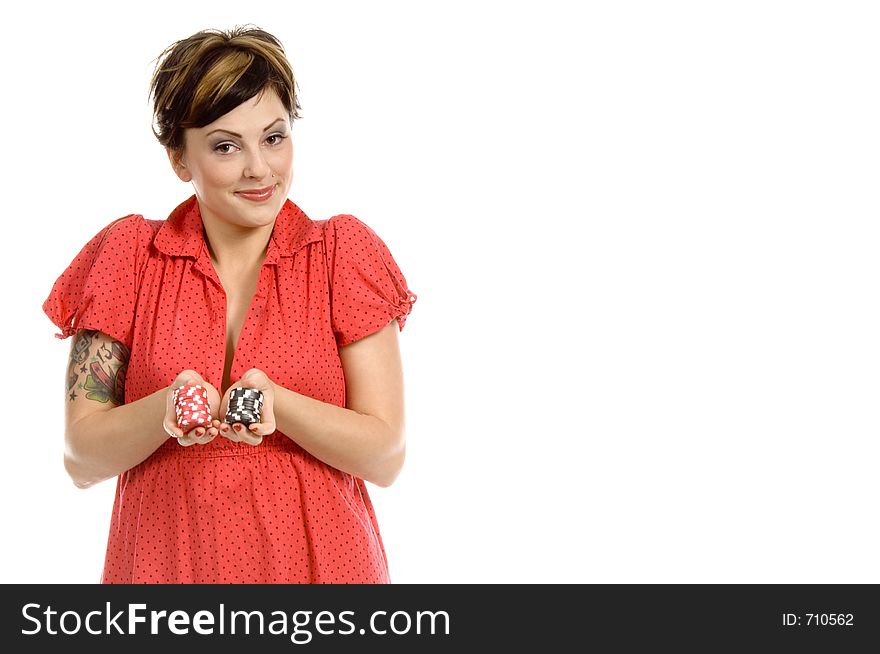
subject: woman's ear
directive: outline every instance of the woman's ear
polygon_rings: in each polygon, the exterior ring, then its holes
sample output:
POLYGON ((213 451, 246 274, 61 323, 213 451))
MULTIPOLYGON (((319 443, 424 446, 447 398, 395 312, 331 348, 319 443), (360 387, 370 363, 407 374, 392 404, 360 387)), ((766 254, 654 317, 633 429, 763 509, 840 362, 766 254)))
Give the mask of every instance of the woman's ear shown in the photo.
POLYGON ((175 173, 181 181, 186 182, 192 181, 192 176, 186 166, 183 155, 183 149, 176 149, 166 148, 166 152, 172 167, 175 173))

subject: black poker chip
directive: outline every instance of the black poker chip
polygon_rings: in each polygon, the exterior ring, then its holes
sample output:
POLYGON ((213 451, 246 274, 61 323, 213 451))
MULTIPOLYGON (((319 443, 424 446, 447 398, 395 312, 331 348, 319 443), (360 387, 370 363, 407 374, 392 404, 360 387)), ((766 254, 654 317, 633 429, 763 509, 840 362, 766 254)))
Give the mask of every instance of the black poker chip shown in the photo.
POLYGON ((248 414, 227 414, 225 421, 229 424, 239 423, 249 427, 251 424, 260 422, 260 416, 248 414))
POLYGON ((257 389, 247 388, 236 388, 231 391, 225 421, 229 424, 240 423, 246 426, 251 424, 260 422, 261 412, 263 401, 263 393, 257 389))

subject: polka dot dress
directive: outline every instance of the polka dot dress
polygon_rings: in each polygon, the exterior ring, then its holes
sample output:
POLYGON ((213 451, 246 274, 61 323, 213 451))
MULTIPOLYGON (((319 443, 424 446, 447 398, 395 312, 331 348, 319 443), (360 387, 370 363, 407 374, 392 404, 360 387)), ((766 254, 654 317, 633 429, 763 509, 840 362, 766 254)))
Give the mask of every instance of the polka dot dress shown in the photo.
MULTIPOLYGON (((144 462, 118 476, 102 583, 389 583, 386 554, 365 481, 322 463, 278 430, 256 447, 218 437, 205 446, 182 447, 170 438, 144 462)), ((168 387, 180 371, 191 368, 220 390, 225 354, 226 297, 204 241, 199 204, 193 195, 161 222, 130 215, 112 222, 93 237, 58 278, 42 308, 66 339, 80 329, 98 329, 128 346, 131 353, 125 386, 126 404, 168 387)), ((242 329, 229 377, 233 383, 252 367, 261 368, 277 385, 325 402, 345 407, 345 382, 338 349, 380 330, 396 318, 401 331, 416 299, 384 242, 369 227, 351 215, 340 215, 321 221, 312 221, 288 199, 276 219, 254 297, 242 329)))

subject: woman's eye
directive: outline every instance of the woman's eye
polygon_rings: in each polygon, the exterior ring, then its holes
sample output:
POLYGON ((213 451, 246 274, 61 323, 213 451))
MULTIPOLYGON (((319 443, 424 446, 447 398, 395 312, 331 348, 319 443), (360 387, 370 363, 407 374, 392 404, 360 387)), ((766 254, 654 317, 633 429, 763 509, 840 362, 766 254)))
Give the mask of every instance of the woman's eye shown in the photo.
POLYGON ((286 136, 282 134, 274 134, 267 137, 267 142, 271 145, 277 145, 281 143, 286 136))
POLYGON ((221 154, 229 154, 235 146, 230 143, 221 143, 214 147, 215 151, 221 154))

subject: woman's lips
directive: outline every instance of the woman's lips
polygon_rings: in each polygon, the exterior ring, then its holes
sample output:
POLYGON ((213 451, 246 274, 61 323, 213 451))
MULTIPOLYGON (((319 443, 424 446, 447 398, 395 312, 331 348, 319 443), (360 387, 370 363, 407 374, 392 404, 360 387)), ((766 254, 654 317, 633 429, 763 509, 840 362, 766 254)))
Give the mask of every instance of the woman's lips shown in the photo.
POLYGON ((267 200, 273 196, 275 191, 275 185, 274 185, 260 189, 250 189, 236 192, 236 195, 253 202, 262 202, 267 200))

